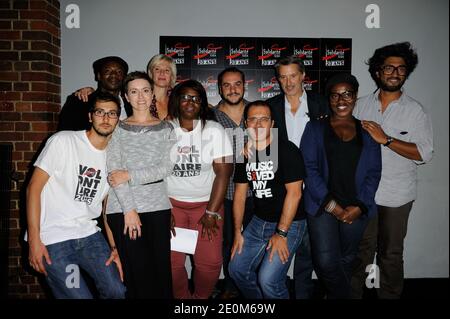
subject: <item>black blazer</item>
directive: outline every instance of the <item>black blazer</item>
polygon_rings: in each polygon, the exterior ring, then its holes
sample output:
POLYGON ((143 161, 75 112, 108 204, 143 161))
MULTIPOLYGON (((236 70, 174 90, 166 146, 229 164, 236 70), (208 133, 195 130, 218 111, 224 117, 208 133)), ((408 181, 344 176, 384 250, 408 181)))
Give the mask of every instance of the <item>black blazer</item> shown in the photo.
POLYGON ((66 101, 60 112, 58 124, 57 131, 73 130, 74 131, 81 130, 85 130, 90 129, 91 125, 89 121, 89 112, 93 104, 93 98, 97 95, 97 91, 96 91, 89 95, 89 99, 88 102, 84 102, 79 99, 73 94, 68 96, 66 101))
MULTIPOLYGON (((288 140, 285 117, 285 97, 284 92, 280 94, 271 98, 266 101, 271 107, 272 116, 274 121, 274 127, 278 128, 279 138, 286 140, 288 140)), ((316 93, 310 92, 306 92, 307 96, 308 110, 308 114, 311 120, 316 120, 330 116, 331 112, 329 108, 328 103, 326 98, 316 93)))
MULTIPOLYGON (((70 130, 86 130, 90 129, 91 125, 89 121, 89 112, 93 106, 94 99, 99 92, 99 89, 98 89, 88 96, 88 102, 84 102, 77 98, 74 93, 68 96, 66 101, 60 112, 58 122, 57 131, 70 130)), ((124 107, 128 117, 131 115, 131 106, 122 95, 122 99, 125 103, 124 107)))

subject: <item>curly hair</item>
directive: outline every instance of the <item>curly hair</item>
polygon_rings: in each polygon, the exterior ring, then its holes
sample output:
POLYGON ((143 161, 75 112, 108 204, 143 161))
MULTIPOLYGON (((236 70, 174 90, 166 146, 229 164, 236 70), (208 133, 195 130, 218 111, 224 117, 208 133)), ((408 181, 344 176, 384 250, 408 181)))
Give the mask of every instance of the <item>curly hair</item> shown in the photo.
POLYGON ((400 57, 404 59, 407 69, 406 78, 413 72, 416 67, 418 63, 418 57, 416 52, 408 41, 399 43, 392 44, 376 49, 372 57, 366 63, 369 67, 369 72, 374 81, 378 83, 378 77, 376 73, 378 72, 386 59, 390 57, 400 57))

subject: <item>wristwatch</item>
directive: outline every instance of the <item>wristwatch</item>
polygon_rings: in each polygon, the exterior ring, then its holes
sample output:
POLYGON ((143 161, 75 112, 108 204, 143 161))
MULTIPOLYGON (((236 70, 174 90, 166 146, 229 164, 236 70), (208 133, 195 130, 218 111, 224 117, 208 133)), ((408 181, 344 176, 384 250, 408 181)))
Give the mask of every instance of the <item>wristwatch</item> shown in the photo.
POLYGON ((288 232, 284 230, 277 228, 276 227, 276 231, 275 231, 277 235, 279 235, 281 237, 286 238, 288 234, 288 232))
POLYGON ((219 213, 210 211, 208 210, 205 211, 205 212, 209 217, 214 218, 217 220, 221 220, 222 218, 222 217, 219 213))
POLYGON ((390 136, 387 136, 387 140, 386 143, 385 143, 382 145, 386 147, 388 146, 393 142, 394 138, 390 136))

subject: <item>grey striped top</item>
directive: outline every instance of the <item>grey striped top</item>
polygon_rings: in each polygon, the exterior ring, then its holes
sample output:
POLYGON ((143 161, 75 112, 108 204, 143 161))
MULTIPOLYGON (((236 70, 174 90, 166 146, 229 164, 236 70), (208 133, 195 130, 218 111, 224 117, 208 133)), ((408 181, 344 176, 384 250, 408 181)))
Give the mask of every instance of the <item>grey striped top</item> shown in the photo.
POLYGON ((159 124, 150 126, 130 125, 121 121, 114 132, 107 148, 107 167, 108 173, 114 170, 121 169, 128 170, 131 178, 128 182, 110 189, 106 211, 108 214, 121 212, 125 213, 135 209, 139 213, 159 211, 172 208, 167 193, 167 187, 165 179, 172 171, 173 165, 170 159, 170 151, 176 140, 173 130, 173 126, 168 122, 163 121, 159 124))

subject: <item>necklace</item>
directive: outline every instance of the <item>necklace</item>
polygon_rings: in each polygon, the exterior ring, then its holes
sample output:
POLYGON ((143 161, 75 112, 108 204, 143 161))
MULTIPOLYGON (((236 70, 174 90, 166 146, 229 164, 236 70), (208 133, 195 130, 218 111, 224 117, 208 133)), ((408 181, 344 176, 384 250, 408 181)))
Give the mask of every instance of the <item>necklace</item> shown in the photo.
POLYGON ((150 114, 154 117, 159 119, 159 117, 156 105, 157 102, 155 94, 153 94, 152 101, 150 107, 150 114))

